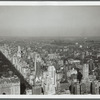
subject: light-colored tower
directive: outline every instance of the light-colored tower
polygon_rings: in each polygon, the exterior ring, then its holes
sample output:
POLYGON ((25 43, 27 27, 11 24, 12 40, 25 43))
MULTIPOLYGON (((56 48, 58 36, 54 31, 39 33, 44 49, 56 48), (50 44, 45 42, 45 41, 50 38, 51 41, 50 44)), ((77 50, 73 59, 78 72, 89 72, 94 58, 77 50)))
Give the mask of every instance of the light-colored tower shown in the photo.
POLYGON ((48 69, 48 75, 49 81, 48 88, 49 86, 48 90, 48 94, 55 94, 56 92, 55 88, 56 90, 56 70, 54 66, 49 66, 48 69))
POLYGON ((88 79, 89 77, 89 65, 88 64, 84 64, 83 67, 83 79, 88 79))
POLYGON ((21 48, 22 47, 18 46, 17 56, 20 57, 21 57, 21 48))

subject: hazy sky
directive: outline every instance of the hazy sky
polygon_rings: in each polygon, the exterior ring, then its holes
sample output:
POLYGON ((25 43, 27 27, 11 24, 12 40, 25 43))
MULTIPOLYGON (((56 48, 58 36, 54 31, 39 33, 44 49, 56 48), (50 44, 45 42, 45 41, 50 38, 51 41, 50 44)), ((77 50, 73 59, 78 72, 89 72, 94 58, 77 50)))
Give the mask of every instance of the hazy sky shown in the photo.
POLYGON ((21 7, 17 6, 13 7, 15 6, 0 6, 0 35, 3 36, 41 36, 100 36, 100 6, 88 7, 84 6, 77 7, 79 6, 74 7, 68 6, 31 6, 25 6, 21 7))

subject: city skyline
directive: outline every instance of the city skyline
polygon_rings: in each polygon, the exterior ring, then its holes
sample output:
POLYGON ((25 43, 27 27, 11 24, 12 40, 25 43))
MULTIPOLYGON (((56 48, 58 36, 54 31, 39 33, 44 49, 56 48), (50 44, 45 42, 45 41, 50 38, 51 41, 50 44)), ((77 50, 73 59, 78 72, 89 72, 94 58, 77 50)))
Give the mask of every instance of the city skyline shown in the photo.
POLYGON ((59 95, 65 98, 69 95, 92 95, 100 95, 100 33, 99 35, 100 27, 100 6, 89 6, 91 5, 85 6, 71 6, 65 5, 61 6, 56 3, 56 6, 45 5, 45 6, 41 5, 33 6, 20 6, 15 5, 11 6, 0 6, 0 95, 29 95, 33 97, 36 95, 59 95))
POLYGON ((55 36, 62 37, 67 36, 65 37, 78 36, 83 36, 81 37, 88 36, 100 36, 99 34, 100 28, 99 18, 100 16, 100 11, 99 13, 100 7, 98 6, 0 6, 0 36, 20 36, 18 37, 25 36, 34 36, 32 37, 46 36, 55 37, 55 36))

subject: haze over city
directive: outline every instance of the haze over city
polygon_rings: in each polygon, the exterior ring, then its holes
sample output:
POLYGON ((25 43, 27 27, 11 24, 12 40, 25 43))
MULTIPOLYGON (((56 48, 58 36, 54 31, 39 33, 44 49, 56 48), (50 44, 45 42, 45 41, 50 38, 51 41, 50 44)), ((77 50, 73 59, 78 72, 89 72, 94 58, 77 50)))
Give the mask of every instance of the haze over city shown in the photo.
POLYGON ((58 36, 84 36, 100 36, 99 31, 100 33, 100 7, 98 6, 0 6, 0 36, 31 36, 35 37, 42 36, 51 36, 49 37, 58 36))
POLYGON ((100 29, 100 6, 0 6, 0 95, 66 95, 67 98, 69 94, 70 95, 95 95, 100 94, 100 33, 99 35, 100 29))

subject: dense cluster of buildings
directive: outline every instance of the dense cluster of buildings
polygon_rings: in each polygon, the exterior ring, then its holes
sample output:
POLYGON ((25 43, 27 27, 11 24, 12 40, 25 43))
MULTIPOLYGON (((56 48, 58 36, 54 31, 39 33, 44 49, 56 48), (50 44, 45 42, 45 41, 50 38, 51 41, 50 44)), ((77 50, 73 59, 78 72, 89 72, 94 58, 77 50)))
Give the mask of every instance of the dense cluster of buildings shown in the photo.
MULTIPOLYGON (((99 75, 100 68, 100 47, 95 43, 85 42, 87 41, 79 43, 78 42, 71 44, 63 45, 59 44, 44 44, 40 45, 40 47, 35 45, 35 49, 30 48, 32 47, 27 47, 18 45, 15 51, 13 47, 12 47, 7 44, 4 44, 0 46, 0 50, 9 61, 13 64, 17 71, 21 72, 20 73, 25 79, 32 87, 30 90, 30 88, 26 88, 25 90, 25 94, 30 95, 56 95, 76 94, 100 94, 100 73, 99 75)), ((8 77, 1 76, 0 81, 0 94, 20 94, 20 78, 8 77), (9 92, 6 90, 10 89, 9 92)))

